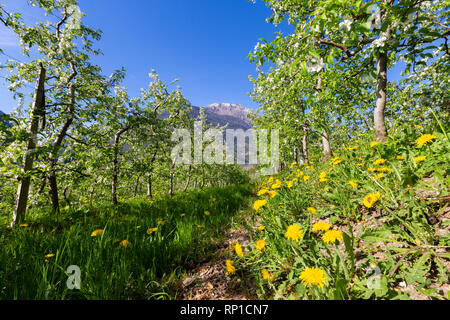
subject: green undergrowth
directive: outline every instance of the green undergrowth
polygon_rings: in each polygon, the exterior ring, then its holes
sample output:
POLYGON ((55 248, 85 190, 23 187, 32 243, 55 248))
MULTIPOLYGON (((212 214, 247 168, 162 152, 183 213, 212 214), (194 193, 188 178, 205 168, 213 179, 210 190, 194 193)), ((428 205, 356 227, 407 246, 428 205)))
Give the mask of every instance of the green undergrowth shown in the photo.
POLYGON ((212 238, 220 238, 238 216, 240 208, 248 206, 251 186, 246 185, 233 187, 213 188, 185 193, 152 201, 145 199, 137 199, 125 200, 115 207, 96 205, 86 205, 76 208, 67 207, 57 216, 48 213, 28 214, 40 218, 31 218, 20 226, 13 229, 7 228, 6 221, 0 228, 0 299, 173 299, 177 293, 170 289, 183 273, 188 262, 194 262, 214 249, 211 243, 212 238), (73 274, 65 272, 70 265, 79 266, 81 273, 81 290, 69 290, 67 286, 68 276, 73 274))

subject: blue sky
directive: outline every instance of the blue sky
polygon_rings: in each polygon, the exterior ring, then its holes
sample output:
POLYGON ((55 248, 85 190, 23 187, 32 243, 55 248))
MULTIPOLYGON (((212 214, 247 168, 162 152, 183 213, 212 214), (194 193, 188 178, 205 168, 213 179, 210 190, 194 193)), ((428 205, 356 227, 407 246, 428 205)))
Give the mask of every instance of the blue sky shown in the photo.
MULTIPOLYGON (((177 77, 181 80, 173 87, 180 86, 185 96, 193 105, 204 106, 217 102, 239 103, 249 108, 258 107, 247 95, 253 88, 248 79, 248 75, 256 75, 256 67, 248 61, 247 54, 252 51, 259 38, 273 39, 277 31, 287 32, 291 27, 286 25, 276 28, 265 20, 270 15, 270 11, 261 0, 257 0, 255 4, 246 0, 94 0, 78 0, 81 9, 86 15, 82 21, 89 26, 103 31, 102 39, 97 44, 104 55, 93 60, 99 64, 107 75, 123 66, 128 73, 124 84, 133 96, 139 95, 139 88, 148 86, 150 70, 155 69, 165 81, 170 82, 177 77)), ((40 9, 28 7, 25 0, 1 0, 7 10, 21 12, 28 23, 34 23, 44 18, 40 9)), ((9 55, 23 59, 14 36, 7 32, 4 27, 0 25, 0 47, 9 55)), ((0 110, 10 113, 17 105, 10 92, 5 88, 3 79, 0 77, 0 110)), ((0 55, 0 61, 5 61, 7 57, 0 55)), ((1 71, 0 76, 5 76, 6 71, 1 71)))

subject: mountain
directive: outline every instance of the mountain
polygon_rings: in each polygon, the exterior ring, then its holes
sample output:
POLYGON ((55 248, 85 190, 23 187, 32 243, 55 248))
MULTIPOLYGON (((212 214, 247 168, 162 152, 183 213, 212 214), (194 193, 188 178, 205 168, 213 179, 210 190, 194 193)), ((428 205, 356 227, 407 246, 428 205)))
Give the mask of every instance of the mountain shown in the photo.
MULTIPOLYGON (((246 130, 252 128, 252 121, 247 117, 252 111, 248 109, 239 104, 221 103, 214 103, 204 108, 206 117, 207 123, 214 125, 224 126, 228 124, 227 129, 241 129, 246 130)), ((196 118, 200 113, 200 107, 192 106, 192 110, 191 117, 196 118)))

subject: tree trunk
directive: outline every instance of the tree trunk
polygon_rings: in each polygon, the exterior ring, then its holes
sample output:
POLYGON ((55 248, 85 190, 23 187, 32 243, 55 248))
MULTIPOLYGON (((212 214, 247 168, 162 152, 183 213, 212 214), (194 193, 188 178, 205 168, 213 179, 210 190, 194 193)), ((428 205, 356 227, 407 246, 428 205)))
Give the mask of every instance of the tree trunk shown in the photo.
POLYGON ((308 164, 309 160, 308 152, 307 141, 307 131, 305 127, 304 132, 304 134, 302 140, 302 159, 304 163, 304 164, 308 164))
POLYGON ((329 137, 328 133, 326 129, 323 129, 322 136, 323 152, 323 156, 324 154, 322 161, 323 162, 327 161, 332 155, 332 152, 330 144, 329 137))
POLYGON ((53 212, 59 213, 59 195, 57 183, 56 171, 56 167, 58 160, 58 154, 62 145, 62 143, 67 133, 67 132, 73 121, 75 116, 75 88, 72 82, 69 85, 69 92, 70 100, 69 104, 68 117, 65 122, 63 126, 57 136, 55 143, 54 143, 52 152, 50 155, 49 162, 50 166, 49 173, 49 190, 52 203, 53 212))
POLYGON ((11 224, 11 228, 22 221, 26 212, 30 186, 31 177, 28 175, 30 170, 33 168, 34 157, 34 153, 37 143, 37 136, 40 118, 45 112, 45 91, 44 86, 45 82, 46 70, 41 63, 39 66, 38 78, 35 89, 34 98, 32 106, 32 112, 30 128, 29 130, 30 136, 28 140, 26 151, 23 158, 23 166, 24 176, 19 178, 19 182, 16 200, 16 204, 11 224))
POLYGON ((187 180, 185 186, 183 190, 183 192, 186 192, 188 188, 191 178, 191 172, 192 166, 190 165, 189 164, 189 168, 187 180))
POLYGON ((138 192, 140 180, 140 176, 139 176, 136 178, 136 182, 134 192, 134 197, 136 198, 138 192))
POLYGON ((385 123, 385 118, 384 114, 386 106, 387 96, 387 67, 388 57, 387 52, 381 52, 378 54, 377 67, 377 73, 378 77, 377 88, 377 94, 376 107, 374 111, 374 122, 376 134, 376 141, 382 142, 387 140, 387 129, 385 123))
POLYGON ((152 176, 151 173, 148 177, 147 182, 147 196, 148 198, 152 198, 153 197, 152 190, 152 176))
POLYGON ((129 127, 125 127, 120 130, 116 133, 114 137, 113 152, 113 162, 112 183, 111 189, 112 193, 112 197, 113 205, 117 205, 118 204, 117 195, 118 184, 119 166, 119 160, 118 158, 119 154, 120 140, 122 135, 130 129, 129 127))

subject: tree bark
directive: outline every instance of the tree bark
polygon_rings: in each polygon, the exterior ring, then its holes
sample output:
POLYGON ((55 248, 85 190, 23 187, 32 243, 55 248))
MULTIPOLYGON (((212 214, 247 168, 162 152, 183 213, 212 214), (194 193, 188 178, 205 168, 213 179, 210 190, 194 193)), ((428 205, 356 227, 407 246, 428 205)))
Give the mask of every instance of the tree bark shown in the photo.
POLYGON ((332 155, 332 152, 330 144, 329 137, 328 133, 326 129, 323 129, 322 136, 323 152, 323 156, 324 154, 322 161, 323 162, 327 161, 332 155))
POLYGON ((374 111, 374 122, 376 134, 376 141, 383 142, 387 140, 387 129, 385 123, 385 116, 384 114, 386 106, 387 96, 387 67, 388 57, 387 52, 379 52, 377 62, 377 73, 378 77, 377 88, 377 94, 376 107, 374 111))
POLYGON ((65 122, 63 126, 58 134, 55 142, 52 148, 53 149, 49 159, 50 166, 48 180, 49 178, 49 190, 52 203, 53 212, 59 213, 59 193, 57 184, 57 180, 56 167, 58 160, 58 154, 61 148, 64 139, 74 119, 75 115, 75 88, 73 83, 69 83, 69 95, 70 99, 68 113, 68 117, 65 122))
POLYGON ((31 178, 28 173, 33 169, 34 153, 37 143, 37 135, 39 127, 39 123, 40 119, 45 112, 45 90, 44 86, 45 82, 46 71, 41 62, 39 66, 38 78, 35 89, 34 98, 32 106, 31 124, 30 125, 29 132, 30 136, 28 140, 26 151, 23 158, 23 164, 24 176, 19 178, 19 182, 16 199, 16 203, 11 224, 11 228, 23 220, 26 212, 30 186, 31 178))
POLYGON ((153 197, 152 190, 152 176, 150 173, 147 180, 147 196, 148 198, 152 198, 153 197))
POLYGON ((113 205, 118 205, 117 194, 118 177, 119 171, 119 162, 118 157, 119 153, 120 141, 122 135, 129 130, 129 127, 125 127, 120 130, 116 133, 114 137, 113 152, 113 162, 112 183, 111 189, 112 193, 112 197, 113 205))

